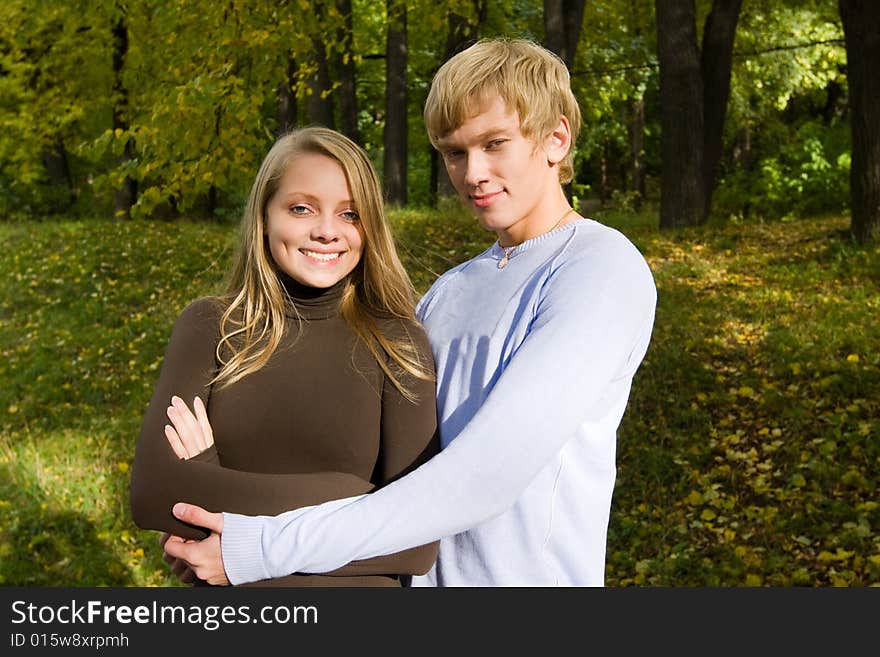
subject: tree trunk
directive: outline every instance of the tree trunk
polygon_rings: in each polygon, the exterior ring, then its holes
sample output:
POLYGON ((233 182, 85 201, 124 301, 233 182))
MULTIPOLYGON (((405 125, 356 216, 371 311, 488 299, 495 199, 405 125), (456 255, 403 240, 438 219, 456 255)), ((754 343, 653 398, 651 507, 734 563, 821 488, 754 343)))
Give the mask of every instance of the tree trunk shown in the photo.
MULTIPOLYGON (((732 154, 734 167, 748 173, 753 168, 752 137, 751 125, 746 121, 737 131, 734 141, 732 154)), ((750 195, 746 194, 741 205, 741 210, 743 217, 748 218, 751 213, 752 204, 750 195)))
POLYGON ((75 195, 66 148, 59 137, 53 147, 44 149, 42 159, 49 183, 53 190, 58 190, 57 196, 53 193, 53 207, 51 211, 60 213, 68 210, 75 200, 75 195))
POLYGON ((826 127, 830 126, 832 121, 839 113, 839 102, 843 96, 843 86, 835 80, 832 80, 826 88, 826 101, 821 111, 823 122, 826 127))
POLYGON ((608 172, 609 148, 609 140, 604 138, 600 159, 599 199, 603 207, 607 204, 610 198, 610 188, 608 172))
POLYGON ((737 131, 733 147, 733 160, 735 166, 747 171, 750 170, 752 163, 752 142, 751 129, 749 123, 744 123, 737 131))
POLYGON ((337 41, 340 47, 337 51, 336 64, 337 76, 340 82, 340 116, 341 132, 357 143, 361 142, 358 124, 358 116, 359 112, 356 91, 356 72, 354 54, 353 12, 351 0, 336 0, 336 6, 342 17, 342 22, 337 31, 337 41))
POLYGON ((276 138, 280 137, 291 130, 296 126, 298 109, 296 96, 293 90, 294 77, 296 70, 296 64, 293 58, 289 56, 285 80, 279 84, 277 92, 278 104, 278 108, 276 134, 276 138))
POLYGON ((697 44, 694 1, 656 0, 658 55, 660 70, 661 133, 661 152, 662 160, 660 226, 663 229, 700 224, 705 216, 703 86, 700 71, 700 57, 697 44))
POLYGON ((407 201, 407 164, 408 142, 407 103, 407 37, 405 0, 387 0, 386 78, 386 112, 384 134, 384 182, 387 201, 395 205, 405 205, 407 201))
POLYGON ((851 175, 851 232, 858 241, 865 243, 880 239, 880 74, 880 3, 864 0, 839 0, 839 8, 844 30, 847 55, 847 72, 852 140, 851 175))
MULTIPOLYGON (((112 28, 113 44, 112 62, 113 68, 113 106, 112 117, 114 133, 118 130, 125 132, 130 128, 127 121, 128 95, 122 80, 122 75, 128 48, 128 32, 124 14, 122 9, 118 7, 119 16, 112 28)), ((114 192, 114 214, 115 218, 122 220, 131 218, 131 209, 136 200, 137 192, 137 181, 126 175, 121 187, 114 192)), ((133 158, 134 152, 133 140, 130 136, 126 141, 123 152, 118 161, 120 168, 125 168, 133 158)))
POLYGON ((325 45, 321 40, 314 38, 313 43, 313 48, 316 71, 310 79, 308 85, 309 91, 307 96, 306 109, 309 123, 335 129, 335 124, 331 91, 331 83, 325 45))
POLYGON ((701 64, 703 87, 704 129, 704 175, 705 217, 708 217, 722 150, 724 125, 729 96, 734 38, 741 7, 743 0, 715 0, 704 27, 701 64))
POLYGON ((586 0, 544 0, 544 9, 545 47, 560 56, 570 71, 573 67, 581 31, 586 4, 586 0))
POLYGON ((630 149, 630 191, 634 192, 633 201, 633 206, 636 211, 640 209, 646 193, 644 149, 645 105, 643 96, 630 101, 629 141, 630 149))

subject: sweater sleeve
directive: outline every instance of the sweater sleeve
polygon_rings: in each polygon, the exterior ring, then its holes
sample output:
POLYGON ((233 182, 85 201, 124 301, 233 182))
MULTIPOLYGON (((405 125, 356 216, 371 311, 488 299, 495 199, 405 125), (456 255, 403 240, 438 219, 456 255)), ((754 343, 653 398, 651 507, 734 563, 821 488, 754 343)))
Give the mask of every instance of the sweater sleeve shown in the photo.
POLYGON ((587 256, 566 260, 549 277, 528 333, 473 419, 443 451, 412 473, 369 495, 356 496, 271 517, 224 513, 224 531, 221 538, 224 561, 231 582, 241 582, 294 571, 322 572, 357 558, 389 552, 462 532, 494 517, 511 507, 540 470, 561 450, 590 412, 599 412, 609 386, 628 384, 646 351, 653 325, 656 292, 650 271, 640 254, 627 243, 628 249, 592 249, 587 256))

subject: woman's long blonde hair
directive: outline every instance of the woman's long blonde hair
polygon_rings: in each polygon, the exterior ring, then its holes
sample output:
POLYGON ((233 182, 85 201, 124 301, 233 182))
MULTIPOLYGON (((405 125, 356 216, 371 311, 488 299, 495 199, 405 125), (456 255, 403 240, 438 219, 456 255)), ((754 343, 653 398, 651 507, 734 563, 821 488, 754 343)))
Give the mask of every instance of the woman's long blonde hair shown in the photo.
POLYGON ((340 312, 353 331, 366 345, 386 375, 404 396, 412 400, 413 394, 401 381, 401 371, 425 380, 433 380, 433 371, 419 356, 419 352, 405 330, 404 337, 391 337, 382 332, 376 319, 392 317, 414 322, 414 289, 397 253, 386 219, 378 176, 365 152, 344 135, 324 127, 308 127, 293 131, 279 138, 263 160, 251 190, 241 224, 240 247, 223 302, 227 305, 220 322, 221 337, 215 352, 221 368, 212 382, 224 387, 262 368, 280 344, 287 324, 286 311, 290 303, 264 238, 267 207, 290 163, 299 155, 309 153, 327 156, 340 164, 345 174, 364 234, 364 245, 361 260, 349 276, 340 303, 340 312), (397 367, 389 367, 389 358, 397 367))

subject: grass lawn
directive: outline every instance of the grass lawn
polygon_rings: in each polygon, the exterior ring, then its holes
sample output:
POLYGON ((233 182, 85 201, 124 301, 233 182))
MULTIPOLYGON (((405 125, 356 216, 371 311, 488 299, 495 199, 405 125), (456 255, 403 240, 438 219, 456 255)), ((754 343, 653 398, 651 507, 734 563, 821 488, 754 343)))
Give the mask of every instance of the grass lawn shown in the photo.
MULTIPOLYGON (((831 217, 768 224, 744 223, 659 235, 652 217, 610 213, 597 217, 627 234, 644 253, 655 274, 659 292, 655 332, 619 434, 618 476, 609 531, 607 582, 609 586, 880 585, 880 321, 880 249, 855 247, 846 235, 847 218, 831 217)), ((141 531, 131 521, 127 505, 130 465, 143 412, 150 397, 173 321, 189 301, 220 289, 235 243, 236 227, 224 223, 65 221, 0 225, 0 356, 0 585, 129 586, 176 585, 161 559, 155 532, 141 531)), ((392 213, 401 254, 419 292, 424 292, 439 273, 484 249, 493 240, 451 207, 439 212, 408 210, 392 213)))

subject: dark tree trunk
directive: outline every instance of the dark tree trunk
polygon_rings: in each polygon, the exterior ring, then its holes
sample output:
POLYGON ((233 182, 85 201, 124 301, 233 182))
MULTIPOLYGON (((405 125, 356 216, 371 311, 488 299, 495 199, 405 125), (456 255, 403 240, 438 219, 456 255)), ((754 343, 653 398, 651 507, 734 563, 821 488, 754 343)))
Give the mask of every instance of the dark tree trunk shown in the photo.
POLYGON ((747 171, 752 167, 752 152, 751 129, 749 124, 745 123, 737 131, 733 147, 733 161, 735 166, 747 171))
POLYGON ((703 87, 700 69, 700 57, 696 35, 694 0, 656 0, 656 15, 660 80, 661 124, 661 155, 662 159, 660 225, 662 229, 700 224, 705 216, 703 87))
POLYGON ((826 127, 830 125, 832 121, 839 112, 839 102, 843 96, 843 88, 841 84, 833 79, 828 85, 826 89, 826 101, 821 111, 823 122, 826 127))
POLYGON ((733 42, 742 0, 715 0, 705 25, 703 51, 701 55, 696 36, 694 0, 655 0, 657 20, 658 56, 660 66, 661 134, 662 162, 660 228, 702 224, 708 216, 712 192, 722 149, 724 123, 729 93, 733 42))
POLYGON ((53 148, 44 149, 42 160, 46 171, 49 184, 59 192, 56 198, 53 194, 54 201, 52 211, 61 212, 68 210, 75 200, 75 195, 66 148, 61 140, 57 139, 53 148))
POLYGON ((335 125, 331 87, 331 82, 325 44, 315 37, 313 41, 313 48, 316 71, 309 80, 308 86, 309 90, 306 103, 306 111, 309 123, 335 129, 335 125))
MULTIPOLYGON (((544 7, 545 47, 556 54, 562 59, 570 72, 574 63, 582 26, 586 0, 544 0, 544 7)), ((566 183, 563 188, 566 197, 571 203, 573 196, 571 183, 566 183)))
POLYGON ((847 58, 847 72, 852 140, 851 177, 851 232, 857 240, 864 243, 880 239, 880 72, 880 3, 869 0, 839 0, 839 7, 845 35, 847 58))
MULTIPOLYGON (((646 169, 644 143, 645 135, 646 112, 644 87, 639 76, 633 73, 628 73, 629 82, 635 93, 628 103, 628 119, 627 123, 629 147, 629 184, 627 188, 632 194, 632 208, 638 212, 645 200, 646 192, 646 169)), ((647 7, 643 0, 630 0, 625 23, 638 41, 643 39, 643 28, 650 23, 644 16, 647 7)))
POLYGON ((206 200, 206 213, 208 217, 215 217, 218 201, 218 189, 212 184, 209 188, 206 200))
POLYGON ((605 138, 600 157, 600 176, 598 193, 601 204, 605 206, 610 198, 610 188, 608 172, 609 148, 609 141, 605 138))
POLYGON ((289 56, 285 80, 279 84, 277 92, 278 106, 276 137, 280 137, 296 127, 298 110, 296 96, 293 90, 293 85, 296 68, 295 60, 289 56))
POLYGON ((336 64, 337 76, 340 82, 340 125, 342 133, 357 143, 361 142, 358 124, 358 117, 359 111, 356 90, 356 73, 354 53, 353 13, 351 0, 336 0, 336 6, 342 17, 342 22, 337 32, 337 41, 339 45, 336 57, 336 64))
POLYGON ((636 212, 640 209, 646 193, 644 146, 645 106, 643 96, 630 101, 630 120, 628 125, 630 153, 630 191, 634 192, 633 203, 636 212))
POLYGON ((544 0, 544 10, 545 46, 550 50, 560 56, 570 71, 573 67, 581 31, 586 4, 586 0, 544 0))
POLYGON ((721 158, 724 126, 729 95, 732 63, 732 56, 735 32, 743 0, 714 0, 711 10, 706 20, 703 37, 701 67, 703 87, 704 137, 704 185, 705 207, 704 217, 708 217, 719 163, 721 158))
MULTIPOLYGON (((122 78, 123 71, 128 48, 128 32, 124 14, 122 8, 117 8, 120 14, 112 29, 113 43, 112 63, 113 67, 113 107, 112 118, 114 132, 120 130, 124 132, 129 129, 127 118, 128 104, 128 96, 122 78)), ((121 188, 117 189, 114 194, 114 216, 118 219, 131 219, 131 209, 136 200, 137 192, 137 182, 127 175, 121 188)), ((133 158, 134 150, 133 140, 130 136, 126 141, 123 152, 119 160, 119 165, 124 168, 133 158)))
POLYGON ((407 44, 406 5, 404 0, 387 0, 387 19, 388 23, 386 49, 386 116, 384 134, 384 181, 386 197, 390 204, 405 205, 407 201, 407 165, 408 143, 407 102, 407 44))

